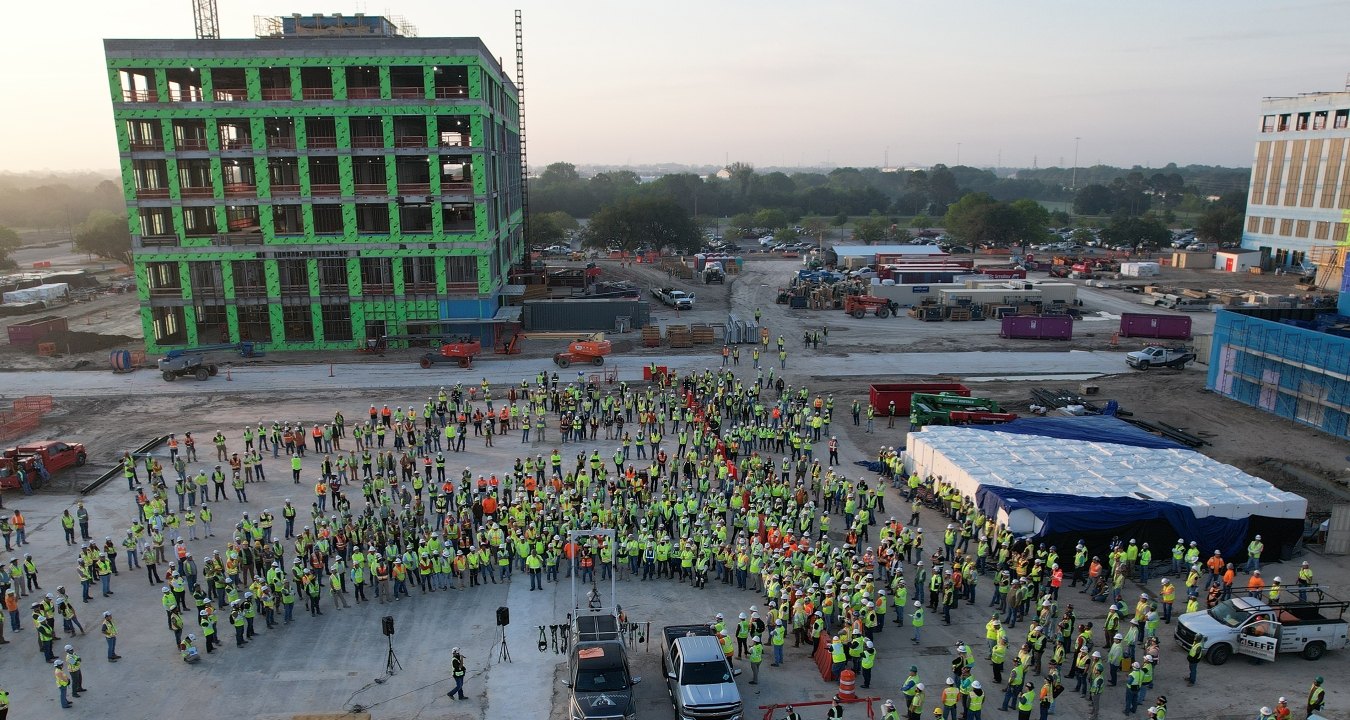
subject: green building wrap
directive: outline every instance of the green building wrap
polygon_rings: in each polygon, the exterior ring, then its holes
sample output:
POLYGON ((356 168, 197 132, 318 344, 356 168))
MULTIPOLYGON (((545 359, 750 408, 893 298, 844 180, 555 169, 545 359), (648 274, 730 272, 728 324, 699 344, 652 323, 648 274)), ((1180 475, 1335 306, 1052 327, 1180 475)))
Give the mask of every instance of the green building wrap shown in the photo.
POLYGON ((105 53, 140 311, 149 353, 213 343, 251 341, 270 351, 354 349, 384 336, 393 348, 452 334, 495 339, 498 310, 506 302, 508 270, 523 258, 517 90, 485 46, 477 39, 340 36, 222 40, 106 40, 105 53))

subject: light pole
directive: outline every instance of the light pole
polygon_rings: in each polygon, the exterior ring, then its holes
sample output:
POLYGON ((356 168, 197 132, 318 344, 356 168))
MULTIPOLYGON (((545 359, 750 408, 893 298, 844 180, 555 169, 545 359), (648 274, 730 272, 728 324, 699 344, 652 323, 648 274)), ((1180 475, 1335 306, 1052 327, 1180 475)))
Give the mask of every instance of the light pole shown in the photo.
POLYGON ((955 164, 958 166, 960 165, 961 142, 957 142, 956 162, 955 164))
POLYGON ((1076 173, 1078 164, 1079 148, 1079 143, 1081 138, 1076 136, 1075 138, 1074 166, 1072 170, 1071 183, 1071 190, 1076 190, 1076 173))

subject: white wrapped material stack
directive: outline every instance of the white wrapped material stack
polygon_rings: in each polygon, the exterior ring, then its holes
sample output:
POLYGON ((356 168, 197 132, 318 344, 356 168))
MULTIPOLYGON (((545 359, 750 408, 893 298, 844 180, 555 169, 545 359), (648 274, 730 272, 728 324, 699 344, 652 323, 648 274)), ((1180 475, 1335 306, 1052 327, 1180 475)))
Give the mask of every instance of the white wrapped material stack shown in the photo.
POLYGON ((1305 498, 1275 488, 1272 484, 1196 452, 1182 449, 1152 449, 1120 444, 1007 433, 957 427, 929 426, 923 430, 909 433, 904 457, 906 469, 924 476, 937 476, 954 485, 962 494, 973 496, 982 484, 1052 494, 1092 497, 1121 497, 1170 502, 1191 508, 1197 517, 1243 518, 1253 515, 1281 518, 1303 518, 1308 507, 1305 498))

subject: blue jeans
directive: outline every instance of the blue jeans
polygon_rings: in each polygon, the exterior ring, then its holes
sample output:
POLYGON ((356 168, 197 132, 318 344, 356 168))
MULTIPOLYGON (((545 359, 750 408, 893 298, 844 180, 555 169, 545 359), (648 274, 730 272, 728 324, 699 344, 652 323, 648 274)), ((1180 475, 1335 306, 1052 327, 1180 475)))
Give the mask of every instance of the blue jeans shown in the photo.
POLYGON ((107 653, 108 659, 112 659, 116 654, 115 650, 116 642, 116 637, 105 637, 107 645, 107 653))
POLYGON ((67 696, 68 686, 59 686, 60 704, 62 708, 68 708, 74 706, 68 701, 67 696))
POLYGON ((1189 668, 1188 681, 1191 685, 1195 684, 1197 677, 1198 662, 1188 661, 1189 668))
POLYGON ((454 678, 455 684, 454 688, 447 694, 453 698, 457 695, 459 699, 465 699, 465 696, 463 692, 463 676, 458 676, 454 678))

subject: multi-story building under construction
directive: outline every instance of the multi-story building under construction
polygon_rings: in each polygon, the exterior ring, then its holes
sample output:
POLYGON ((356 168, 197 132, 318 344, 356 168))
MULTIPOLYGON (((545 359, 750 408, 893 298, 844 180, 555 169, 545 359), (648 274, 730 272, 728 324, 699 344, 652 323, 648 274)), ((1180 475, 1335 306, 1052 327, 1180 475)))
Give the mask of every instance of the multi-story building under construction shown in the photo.
POLYGON ((509 269, 523 254, 518 90, 479 38, 409 38, 384 17, 294 16, 274 19, 257 39, 106 40, 105 51, 147 351, 251 340, 269 350, 362 348, 369 341, 463 334, 494 341, 494 327, 517 308, 502 308, 509 269))

